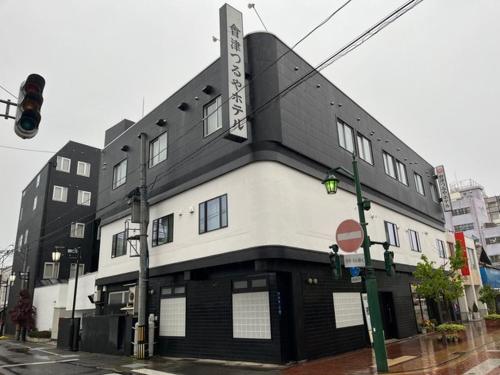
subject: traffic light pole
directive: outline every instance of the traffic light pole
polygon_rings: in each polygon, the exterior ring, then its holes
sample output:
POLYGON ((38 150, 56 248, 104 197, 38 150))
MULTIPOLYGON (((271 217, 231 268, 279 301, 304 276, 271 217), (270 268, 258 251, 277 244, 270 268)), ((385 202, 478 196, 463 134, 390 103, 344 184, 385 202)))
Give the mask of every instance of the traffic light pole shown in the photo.
POLYGON ((370 250, 371 242, 367 232, 367 224, 365 218, 365 202, 363 199, 356 157, 353 153, 353 159, 352 163, 353 171, 353 175, 356 191, 358 211, 360 223, 364 231, 363 249, 365 260, 365 284, 367 293, 369 308, 373 337, 373 345, 375 354, 377 369, 380 372, 388 372, 387 352, 386 352, 384 332, 383 327, 379 303, 377 283, 374 269, 371 261, 370 250))

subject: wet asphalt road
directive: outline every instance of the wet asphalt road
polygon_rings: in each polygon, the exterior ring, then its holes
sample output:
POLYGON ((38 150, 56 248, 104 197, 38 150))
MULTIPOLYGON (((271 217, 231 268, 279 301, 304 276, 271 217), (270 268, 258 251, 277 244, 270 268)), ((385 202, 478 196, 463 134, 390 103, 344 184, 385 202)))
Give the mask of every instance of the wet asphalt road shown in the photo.
POLYGON ((52 344, 34 343, 20 343, 13 340, 0 340, 0 374, 11 375, 82 375, 86 374, 107 375, 221 375, 279 375, 280 369, 274 368, 261 368, 254 366, 228 366, 220 363, 215 364, 189 360, 169 360, 161 358, 146 362, 138 361, 128 357, 120 356, 114 356, 81 352, 71 352, 58 350, 52 344))

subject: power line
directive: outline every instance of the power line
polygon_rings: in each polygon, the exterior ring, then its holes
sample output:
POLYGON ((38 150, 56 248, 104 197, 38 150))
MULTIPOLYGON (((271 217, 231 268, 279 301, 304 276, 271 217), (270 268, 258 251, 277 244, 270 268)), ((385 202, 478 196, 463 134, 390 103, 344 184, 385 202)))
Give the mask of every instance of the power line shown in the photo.
POLYGON ((9 94, 17 100, 18 98, 18 97, 8 90, 3 86, 0 83, 0 88, 4 91, 9 94))
POLYGON ((252 9, 253 8, 262 25, 266 31, 267 32, 268 30, 259 14, 257 11, 257 10, 254 3, 249 3, 248 6, 248 8, 252 9))
POLYGON ((0 148, 15 150, 32 152, 47 153, 55 154, 57 152, 53 151, 46 150, 32 149, 22 148, 10 146, 4 145, 0 145, 0 148))

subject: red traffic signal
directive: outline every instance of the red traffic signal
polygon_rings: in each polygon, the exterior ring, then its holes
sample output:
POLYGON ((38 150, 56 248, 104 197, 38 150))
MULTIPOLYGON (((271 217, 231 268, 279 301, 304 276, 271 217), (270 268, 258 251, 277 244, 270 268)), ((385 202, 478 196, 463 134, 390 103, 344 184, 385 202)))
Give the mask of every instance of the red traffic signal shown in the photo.
POLYGON ((43 77, 37 74, 30 74, 25 81, 21 85, 19 93, 16 117, 14 130, 17 135, 25 139, 34 137, 38 133, 38 128, 41 118, 40 111, 43 101, 43 90, 45 85, 45 81, 43 77))

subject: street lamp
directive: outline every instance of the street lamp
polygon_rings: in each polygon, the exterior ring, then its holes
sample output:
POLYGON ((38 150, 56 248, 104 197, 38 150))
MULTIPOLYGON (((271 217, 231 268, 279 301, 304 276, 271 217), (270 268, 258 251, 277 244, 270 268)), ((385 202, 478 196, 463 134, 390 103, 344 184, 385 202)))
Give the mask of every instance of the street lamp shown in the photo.
MULTIPOLYGON (((74 331, 76 331, 75 322, 75 310, 77 290, 79 273, 80 257, 80 247, 77 247, 73 249, 67 249, 68 257, 76 257, 76 265, 74 286, 73 299, 71 318, 70 333, 70 348, 73 352, 78 350, 78 334, 74 331)), ((52 260, 57 264, 60 260, 62 254, 60 250, 63 247, 56 246, 52 253, 52 260)))
POLYGON ((338 167, 330 170, 325 178, 322 182, 325 186, 326 190, 328 194, 335 194, 338 186, 339 180, 335 177, 334 172, 341 171, 353 179, 355 185, 359 218, 360 224, 364 230, 363 249, 365 261, 365 283, 367 295, 373 336, 373 345, 375 354, 377 369, 380 372, 388 372, 387 354, 385 344, 385 340, 379 304, 376 276, 373 267, 370 254, 370 248, 371 244, 378 243, 370 241, 367 231, 367 226, 364 211, 369 210, 371 205, 369 200, 363 199, 356 156, 353 152, 352 163, 352 172, 342 167, 338 167))

